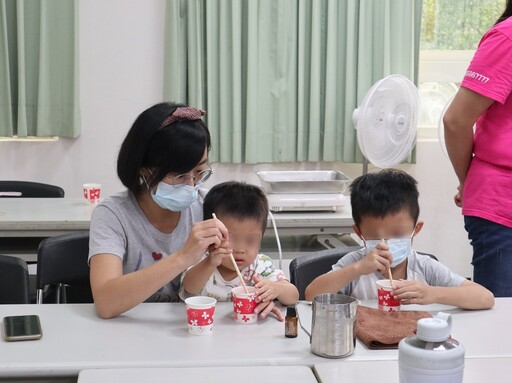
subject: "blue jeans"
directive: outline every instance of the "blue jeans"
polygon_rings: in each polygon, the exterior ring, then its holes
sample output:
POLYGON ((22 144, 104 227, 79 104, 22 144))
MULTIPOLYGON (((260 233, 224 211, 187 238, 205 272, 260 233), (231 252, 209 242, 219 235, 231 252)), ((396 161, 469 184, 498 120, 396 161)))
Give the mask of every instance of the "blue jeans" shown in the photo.
POLYGON ((512 228, 501 225, 482 218, 470 216, 464 216, 465 228, 468 234, 473 250, 474 281, 484 286, 492 292, 497 297, 512 297, 512 228))

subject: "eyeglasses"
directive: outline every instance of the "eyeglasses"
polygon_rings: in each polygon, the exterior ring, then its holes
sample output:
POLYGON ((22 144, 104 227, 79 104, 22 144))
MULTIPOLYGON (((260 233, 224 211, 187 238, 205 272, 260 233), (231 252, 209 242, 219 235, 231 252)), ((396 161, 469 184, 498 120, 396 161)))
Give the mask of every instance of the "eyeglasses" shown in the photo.
POLYGON ((171 179, 170 184, 176 188, 180 188, 185 186, 189 184, 192 179, 196 186, 201 184, 207 181, 213 173, 212 169, 210 167, 207 169, 205 169, 199 172, 194 176, 192 176, 189 174, 182 174, 172 177, 165 177, 171 179))

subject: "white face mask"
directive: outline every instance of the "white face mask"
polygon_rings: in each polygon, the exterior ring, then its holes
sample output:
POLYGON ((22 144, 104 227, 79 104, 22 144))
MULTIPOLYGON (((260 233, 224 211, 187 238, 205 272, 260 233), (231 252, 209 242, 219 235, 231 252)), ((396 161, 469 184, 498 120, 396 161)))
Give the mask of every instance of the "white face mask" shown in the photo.
MULTIPOLYGON (((413 230, 410 237, 402 238, 392 238, 385 241, 389 245, 389 250, 392 254, 393 260, 390 266, 392 269, 406 260, 411 251, 412 245, 412 238, 414 234, 415 230, 413 230)), ((367 240, 362 237, 365 244, 366 254, 367 254, 377 246, 383 239, 373 240, 367 240)))
POLYGON ((199 185, 193 187, 189 185, 183 185, 178 188, 160 181, 154 194, 143 176, 143 180, 152 198, 161 208, 172 211, 177 212, 183 211, 187 208, 196 200, 198 195, 199 185))
POLYGON ((193 187, 189 185, 185 185, 178 188, 160 181, 154 194, 150 189, 150 194, 155 202, 161 207, 165 209, 177 212, 183 211, 187 208, 196 200, 198 195, 199 185, 193 187))

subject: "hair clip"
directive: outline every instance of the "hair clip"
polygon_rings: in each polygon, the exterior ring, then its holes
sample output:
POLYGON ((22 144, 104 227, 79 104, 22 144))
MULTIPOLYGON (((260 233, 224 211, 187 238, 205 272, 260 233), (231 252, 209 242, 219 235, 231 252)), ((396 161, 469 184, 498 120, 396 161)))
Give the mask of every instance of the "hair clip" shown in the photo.
POLYGON ((204 110, 191 107, 179 107, 161 123, 161 127, 165 127, 165 126, 169 125, 178 120, 188 120, 192 121, 201 119, 201 117, 207 113, 204 110))

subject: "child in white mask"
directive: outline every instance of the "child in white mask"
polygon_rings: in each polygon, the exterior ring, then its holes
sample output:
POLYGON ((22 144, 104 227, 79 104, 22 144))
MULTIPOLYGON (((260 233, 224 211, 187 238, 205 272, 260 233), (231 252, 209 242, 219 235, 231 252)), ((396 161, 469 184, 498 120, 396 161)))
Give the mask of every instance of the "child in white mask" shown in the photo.
POLYGON ((413 237, 419 233, 423 226, 423 222, 418 220, 419 215, 418 192, 415 180, 405 172, 392 169, 388 169, 375 173, 369 173, 355 179, 351 185, 351 201, 355 232, 362 240, 364 245, 360 250, 347 254, 334 265, 332 271, 316 278, 307 288, 305 293, 306 299, 311 300, 315 295, 323 293, 343 293, 362 300, 377 298, 376 280, 388 279, 390 270, 396 283, 392 294, 401 300, 401 304, 427 304, 438 303, 452 305, 468 309, 488 309, 494 305, 494 298, 491 292, 482 286, 454 273, 441 263, 427 255, 418 253, 412 249, 413 237))

